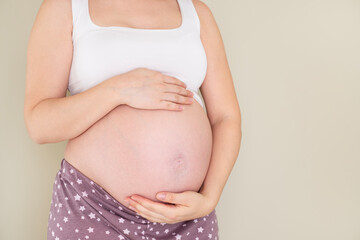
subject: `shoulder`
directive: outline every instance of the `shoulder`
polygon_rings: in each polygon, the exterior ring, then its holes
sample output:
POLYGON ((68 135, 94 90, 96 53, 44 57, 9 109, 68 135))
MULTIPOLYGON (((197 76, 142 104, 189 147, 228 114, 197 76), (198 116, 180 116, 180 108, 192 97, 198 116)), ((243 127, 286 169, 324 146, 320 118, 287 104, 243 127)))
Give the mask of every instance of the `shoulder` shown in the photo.
POLYGON ((217 32, 218 34, 219 32, 218 26, 217 24, 214 16, 211 10, 207 4, 200 0, 189 0, 192 1, 195 9, 199 18, 201 29, 201 33, 205 38, 205 35, 212 35, 217 32))
POLYGON ((204 1, 198 0, 190 0, 192 1, 197 13, 199 17, 202 22, 207 23, 213 21, 214 21, 214 16, 211 10, 208 6, 208 5, 203 2, 204 1))
MULTIPOLYGON (((57 14, 60 15, 64 15, 62 14, 67 13, 70 14, 67 12, 62 12, 62 10, 66 10, 70 8, 71 10, 72 1, 74 0, 42 0, 40 8, 41 8, 48 11, 53 11, 54 14, 56 10, 61 10, 61 12, 57 14)), ((71 12, 70 13, 71 15, 71 12)))
POLYGON ((38 11, 37 18, 37 20, 42 22, 45 24, 51 24, 56 28, 62 27, 72 28, 72 1, 74 0, 43 0, 38 11))
POLYGON ((192 1, 194 6, 195 6, 196 10, 203 13, 203 12, 209 14, 211 14, 211 11, 209 7, 201 0, 190 0, 192 1))

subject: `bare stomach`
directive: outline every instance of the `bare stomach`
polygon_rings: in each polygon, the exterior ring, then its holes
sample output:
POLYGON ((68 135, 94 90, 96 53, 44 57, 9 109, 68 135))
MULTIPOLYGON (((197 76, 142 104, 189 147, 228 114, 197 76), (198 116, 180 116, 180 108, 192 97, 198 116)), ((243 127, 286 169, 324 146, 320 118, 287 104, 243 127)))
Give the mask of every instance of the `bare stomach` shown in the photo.
POLYGON ((167 110, 148 110, 132 108, 127 105, 121 105, 115 108, 80 135, 68 141, 64 155, 66 160, 85 175, 101 186, 117 200, 126 206, 124 199, 133 194, 138 194, 158 202, 155 196, 157 192, 162 191, 180 192, 187 190, 198 191, 203 183, 209 166, 212 148, 212 131, 205 111, 195 99, 191 105, 183 105, 184 109, 179 112, 167 110))

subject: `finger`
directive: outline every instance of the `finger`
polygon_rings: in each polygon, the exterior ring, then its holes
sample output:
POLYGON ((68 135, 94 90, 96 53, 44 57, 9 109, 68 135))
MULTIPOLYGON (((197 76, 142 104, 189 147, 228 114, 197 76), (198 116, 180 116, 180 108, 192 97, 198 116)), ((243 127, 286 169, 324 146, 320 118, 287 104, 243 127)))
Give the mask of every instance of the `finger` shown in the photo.
POLYGON ((135 209, 132 209, 137 212, 141 215, 142 214, 147 216, 153 219, 165 220, 166 218, 166 217, 159 213, 151 211, 145 207, 141 205, 142 204, 138 202, 131 199, 130 198, 130 202, 129 209, 131 205, 131 207, 135 209))
POLYGON ((133 210, 137 212, 137 214, 148 220, 152 222, 165 223, 171 223, 169 222, 168 222, 162 219, 152 217, 152 216, 147 215, 144 213, 137 210, 133 210))
POLYGON ((162 100, 160 100, 160 106, 162 109, 176 111, 181 111, 183 110, 183 106, 181 104, 177 104, 173 102, 162 100))
POLYGON ((173 84, 181 86, 185 88, 187 88, 187 85, 182 81, 174 77, 167 75, 162 75, 164 76, 163 80, 166 84, 167 83, 173 84))
POLYGON ((157 193, 156 197, 161 201, 171 203, 179 205, 189 206, 188 202, 191 197, 193 196, 190 196, 191 192, 187 191, 179 193, 167 192, 161 192, 157 193), (162 199, 161 195, 164 194, 164 196, 162 199))
POLYGON ((193 92, 187 89, 174 85, 166 84, 165 87, 165 91, 163 92, 167 92, 176 93, 184 96, 191 97, 195 94, 193 92))
POLYGON ((162 100, 170 101, 183 104, 190 104, 194 101, 192 97, 186 97, 176 94, 172 93, 168 93, 166 92, 162 94, 162 100))
POLYGON ((152 201, 152 200, 136 195, 132 195, 130 199, 136 200, 135 201, 139 204, 140 204, 147 209, 152 212, 158 213, 159 214, 164 217, 168 219, 172 219, 175 216, 179 215, 178 210, 178 206, 171 204, 164 203, 152 201))

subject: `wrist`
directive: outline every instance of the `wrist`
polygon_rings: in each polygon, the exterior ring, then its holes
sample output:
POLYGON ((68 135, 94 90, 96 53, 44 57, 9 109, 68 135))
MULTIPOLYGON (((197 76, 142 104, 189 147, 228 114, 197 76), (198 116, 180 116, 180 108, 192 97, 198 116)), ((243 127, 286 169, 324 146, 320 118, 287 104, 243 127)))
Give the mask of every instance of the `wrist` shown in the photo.
POLYGON ((208 207, 209 210, 210 208, 210 213, 213 209, 214 210, 218 203, 219 199, 219 197, 215 194, 214 193, 212 194, 207 192, 201 191, 200 192, 206 199, 206 203, 208 207))
POLYGON ((116 76, 108 79, 102 82, 102 86, 106 95, 109 97, 116 106, 120 105, 127 104, 127 95, 126 95, 124 90, 127 88, 126 83, 122 75, 118 75, 116 76))

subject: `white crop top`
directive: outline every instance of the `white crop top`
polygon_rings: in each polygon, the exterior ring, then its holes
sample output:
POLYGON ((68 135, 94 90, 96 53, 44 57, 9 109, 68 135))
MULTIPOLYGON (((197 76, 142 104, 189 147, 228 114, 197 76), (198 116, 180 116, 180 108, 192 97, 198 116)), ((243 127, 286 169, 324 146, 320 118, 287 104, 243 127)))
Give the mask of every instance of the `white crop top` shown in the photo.
POLYGON ((182 22, 180 27, 169 29, 145 29, 115 26, 104 27, 95 24, 90 17, 88 5, 88 0, 72 0, 73 26, 73 33, 72 37, 73 45, 73 56, 69 79, 68 89, 71 96, 88 89, 113 76, 124 73, 136 68, 143 67, 158 71, 164 74, 175 77, 187 84, 187 89, 194 93, 194 98, 204 109, 204 104, 199 94, 199 88, 203 82, 206 74, 207 66, 207 61, 205 52, 200 37, 200 22, 192 0, 177 0, 180 10, 182 18, 182 22))

